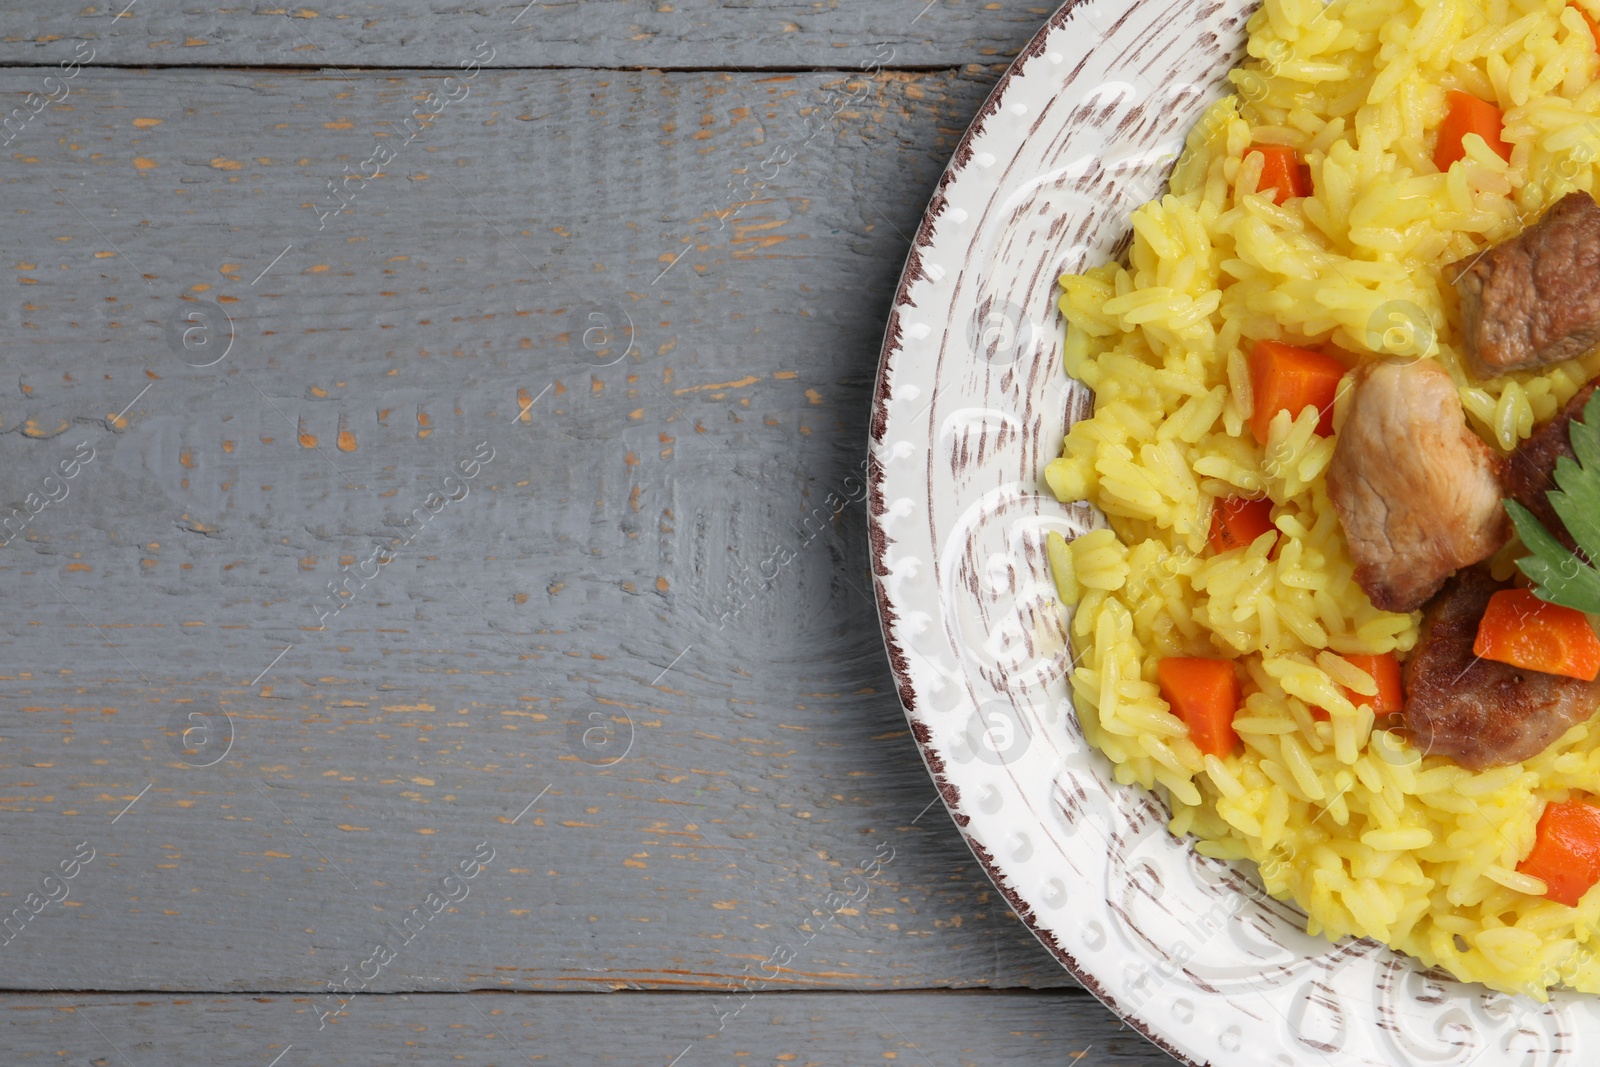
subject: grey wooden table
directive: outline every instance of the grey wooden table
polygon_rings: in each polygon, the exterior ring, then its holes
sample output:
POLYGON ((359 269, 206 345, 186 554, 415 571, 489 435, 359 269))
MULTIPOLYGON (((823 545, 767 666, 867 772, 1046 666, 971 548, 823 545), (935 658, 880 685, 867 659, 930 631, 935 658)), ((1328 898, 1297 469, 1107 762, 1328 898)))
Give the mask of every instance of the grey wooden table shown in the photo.
POLYGON ((4 120, 0 414, 0 834, 4 1009, 0 1064, 866 1064, 1168 1063, 1074 984, 1003 905, 937 804, 891 688, 868 586, 860 476, 880 330, 911 233, 953 145, 1006 63, 1051 12, 1019 0, 705 3, 335 0, 329 6, 23 0, 0 12, 4 120))

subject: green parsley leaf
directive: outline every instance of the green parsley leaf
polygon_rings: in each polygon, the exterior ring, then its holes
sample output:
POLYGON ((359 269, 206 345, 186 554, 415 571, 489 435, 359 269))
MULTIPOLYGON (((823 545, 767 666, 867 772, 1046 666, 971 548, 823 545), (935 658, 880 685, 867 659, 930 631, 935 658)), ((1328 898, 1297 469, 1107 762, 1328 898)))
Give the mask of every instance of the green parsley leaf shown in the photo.
POLYGON ((1557 541, 1534 515, 1514 500, 1507 499, 1503 502, 1523 543, 1532 553, 1516 561, 1519 568, 1535 585, 1532 592, 1548 602, 1588 612, 1600 613, 1600 574, 1557 541))
POLYGON ((1522 541, 1532 554, 1517 561, 1519 569, 1535 583, 1534 593, 1545 601, 1591 613, 1600 613, 1600 573, 1591 562, 1600 557, 1600 390, 1596 390, 1585 404, 1581 421, 1574 419, 1569 425, 1569 438, 1577 458, 1558 457, 1553 479, 1559 488, 1548 493, 1548 500, 1579 548, 1578 554, 1566 549, 1532 513, 1512 499, 1502 501, 1522 541))

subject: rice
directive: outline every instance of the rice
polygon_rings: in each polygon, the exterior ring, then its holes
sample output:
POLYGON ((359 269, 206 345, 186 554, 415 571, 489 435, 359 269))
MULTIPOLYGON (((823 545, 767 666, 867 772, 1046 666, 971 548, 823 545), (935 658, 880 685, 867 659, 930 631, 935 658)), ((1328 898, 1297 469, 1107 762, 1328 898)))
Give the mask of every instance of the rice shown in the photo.
MULTIPOLYGON (((1358 586, 1324 482, 1335 439, 1316 436, 1314 412, 1278 413, 1264 448, 1245 431, 1254 404, 1244 352, 1262 337, 1334 347, 1365 358, 1399 355, 1437 360, 1456 383, 1470 426, 1500 450, 1510 450, 1600 371, 1600 352, 1550 369, 1479 382, 1465 371, 1454 297, 1441 268, 1514 234, 1569 190, 1597 191, 1600 123, 1600 60, 1584 19, 1561 0, 1266 0, 1249 22, 1249 60, 1230 75, 1236 93, 1211 108, 1189 136, 1166 195, 1135 210, 1129 260, 1061 278, 1066 370, 1096 391, 1094 416, 1074 424, 1044 477, 1060 499, 1094 502, 1111 525, 1049 548, 1079 660, 1069 682, 1086 737, 1112 761, 1117 781, 1165 790, 1174 811, 1173 832, 1195 834, 1203 855, 1255 861, 1268 891, 1305 909, 1311 933, 1376 938, 1462 979, 1543 999, 1554 984, 1600 993, 1599 892, 1574 909, 1543 899, 1541 881, 1517 872, 1545 803, 1600 789, 1600 728, 1582 724, 1526 763, 1474 774, 1441 757, 1423 758, 1344 694, 1373 692, 1373 680, 1342 657, 1411 650, 1420 616, 1378 611, 1358 586), (1243 743, 1224 759, 1200 753, 1159 692, 1155 664, 1167 655, 1231 657, 1245 669, 1247 696, 1234 724, 1243 743), (1448 88, 1461 88, 1503 108, 1510 164, 1474 140, 1463 163, 1440 175, 1431 160, 1448 88), (1206 545, 1213 503, 1222 496, 1270 497, 1277 535, 1219 556, 1206 545), (1262 157, 1244 154, 1255 143, 1293 146, 1311 166, 1315 195, 1283 204, 1235 190, 1256 188, 1262 157)), ((1509 574, 1515 544, 1494 559, 1498 574, 1509 574)))

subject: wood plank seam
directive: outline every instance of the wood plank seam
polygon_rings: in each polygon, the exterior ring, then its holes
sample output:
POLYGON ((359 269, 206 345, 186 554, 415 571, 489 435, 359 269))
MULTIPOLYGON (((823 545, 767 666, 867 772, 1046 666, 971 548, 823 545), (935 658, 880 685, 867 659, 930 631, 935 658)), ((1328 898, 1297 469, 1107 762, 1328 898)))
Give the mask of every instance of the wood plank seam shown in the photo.
MULTIPOLYGON (((139 63, 93 62, 82 64, 80 68, 131 71, 196 71, 324 74, 330 71, 386 73, 454 73, 457 68, 444 64, 343 64, 336 67, 331 64, 213 63, 139 63)), ((483 64, 482 70, 507 73, 544 71, 603 74, 607 73, 738 74, 826 74, 859 73, 859 68, 830 65, 793 65, 775 64, 748 66, 701 64, 685 66, 639 64, 635 65, 583 66, 564 64, 483 64)), ((884 63, 880 69, 897 73, 959 73, 974 68, 985 70, 1004 70, 1006 63, 906 64, 884 63)), ((53 64, 0 60, 0 70, 52 70, 53 64)))

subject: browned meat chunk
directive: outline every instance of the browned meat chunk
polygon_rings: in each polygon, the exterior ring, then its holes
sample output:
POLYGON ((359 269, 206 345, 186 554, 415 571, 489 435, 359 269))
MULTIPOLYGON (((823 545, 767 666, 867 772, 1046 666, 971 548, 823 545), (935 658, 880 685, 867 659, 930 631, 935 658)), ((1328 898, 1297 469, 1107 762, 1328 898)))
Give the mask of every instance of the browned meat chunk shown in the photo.
POLYGON ((1579 191, 1564 196, 1537 223, 1482 254, 1446 267, 1445 277, 1454 283, 1460 298, 1462 332, 1467 355, 1479 377, 1492 377, 1516 370, 1557 363, 1584 354, 1600 342, 1600 207, 1588 193, 1579 191))
POLYGON ((1533 513, 1548 530, 1570 550, 1576 550, 1576 543, 1548 500, 1548 492, 1557 488, 1553 476, 1558 457, 1576 458, 1570 442, 1569 424, 1581 415, 1585 404, 1600 383, 1598 379, 1585 385, 1556 417, 1535 432, 1505 462, 1505 481, 1508 494, 1533 513))
POLYGON ((1510 584, 1495 582, 1482 567, 1463 571, 1426 607, 1419 641, 1404 670, 1405 722, 1417 747, 1425 754, 1447 756, 1466 769, 1476 771, 1523 761, 1537 755, 1574 725, 1590 718, 1600 704, 1600 684, 1520 668, 1474 656, 1473 647, 1478 627, 1492 594, 1510 584))
POLYGON ((1348 542, 1356 579, 1376 607, 1404 613, 1419 608, 1455 570, 1487 558, 1509 539, 1509 522, 1500 501, 1499 460, 1468 428, 1454 385, 1446 373, 1432 361, 1368 363, 1354 372, 1354 394, 1327 473, 1328 492, 1348 542))

